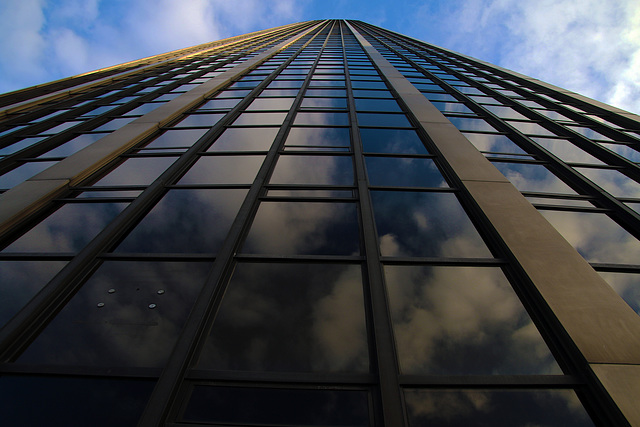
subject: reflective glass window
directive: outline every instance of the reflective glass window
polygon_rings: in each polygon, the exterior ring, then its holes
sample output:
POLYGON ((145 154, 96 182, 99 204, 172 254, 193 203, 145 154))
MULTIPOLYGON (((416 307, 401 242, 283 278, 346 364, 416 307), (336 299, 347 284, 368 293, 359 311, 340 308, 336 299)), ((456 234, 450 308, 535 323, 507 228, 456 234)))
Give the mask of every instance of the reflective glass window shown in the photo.
POLYGON ((127 205, 126 203, 68 203, 50 215, 3 250, 3 252, 76 252, 80 250, 115 218, 127 205))
POLYGON ((295 125, 337 126, 345 125, 349 125, 348 113, 311 112, 301 112, 296 115, 294 121, 295 125))
POLYGON ((464 390, 410 390, 405 391, 405 398, 410 427, 432 426, 436 427, 453 426, 480 426, 509 427, 543 426, 590 427, 594 425, 581 404, 576 394, 571 390, 480 390, 476 389, 464 390))
POLYGON ((246 194, 246 190, 226 189, 175 189, 169 191, 154 208, 150 211, 117 248, 115 252, 184 253, 216 253, 222 244, 242 202, 246 194))
POLYGON ((211 147, 207 150, 208 152, 225 151, 269 151, 279 129, 277 128, 258 128, 252 127, 250 128, 228 128, 219 136, 211 147))
POLYGON ((558 178, 542 165, 538 164, 510 163, 506 162, 493 162, 494 166, 520 191, 525 191, 551 193, 564 193, 575 194, 575 191, 558 178))
POLYGON ((122 164, 95 183, 94 186, 138 185, 146 185, 150 184, 162 174, 176 159, 176 157, 136 157, 127 159, 122 164))
POLYGON ((360 253, 359 244, 359 235, 356 205, 351 203, 301 202, 264 202, 260 205, 242 250, 242 253, 283 254, 328 255, 356 255, 360 253))
POLYGON ((636 198, 640 197, 640 184, 618 171, 619 170, 594 168, 576 167, 574 169, 614 196, 619 197, 631 197, 636 198))
POLYGON ((180 184, 251 184, 255 178, 259 169, 263 162, 264 156, 245 155, 243 156, 202 156, 177 183, 180 184))
POLYGON ((446 187, 448 186, 440 172, 432 159, 418 158, 382 157, 375 157, 371 156, 366 158, 366 167, 370 185, 391 186, 424 187, 446 187))
POLYGON ((210 265, 206 263, 168 262, 106 261, 88 280, 77 293, 18 359, 17 363, 30 363, 79 366, 100 366, 161 367, 166 361, 207 275, 210 265))
POLYGON ((424 145, 414 130, 406 129, 372 129, 362 128, 360 134, 364 152, 377 153, 415 154, 428 154, 424 145))
POLYGON ((311 156, 295 155, 281 155, 278 160, 270 180, 270 184, 320 184, 343 185, 353 185, 354 179, 352 160, 350 156, 337 156, 315 155, 311 156))
POLYGON ((260 263, 240 262, 236 266, 219 311, 198 363, 198 368, 222 370, 367 372, 369 368, 361 271, 360 265, 318 264, 260 263))
POLYGON ((473 225, 462 208, 454 194, 435 192, 372 191, 371 194, 376 225, 380 242, 380 251, 383 256, 442 257, 491 257, 490 253, 473 225))

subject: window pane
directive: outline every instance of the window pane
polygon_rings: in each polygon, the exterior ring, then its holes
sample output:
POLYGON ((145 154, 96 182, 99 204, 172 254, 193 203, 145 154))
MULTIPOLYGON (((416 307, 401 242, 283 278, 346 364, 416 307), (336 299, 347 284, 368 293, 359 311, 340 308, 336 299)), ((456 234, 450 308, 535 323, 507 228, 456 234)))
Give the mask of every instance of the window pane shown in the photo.
POLYGON ((428 154, 424 145, 414 130, 386 129, 369 129, 363 128, 360 131, 364 152, 381 153, 414 154, 428 154))
POLYGON ((380 241, 380 250, 383 256, 449 257, 491 257, 491 255, 455 196, 449 193, 408 192, 396 191, 373 191, 371 194, 376 224, 380 241))
POLYGON ((560 374, 560 370, 549 350, 512 288, 500 269, 491 267, 385 266, 385 275, 400 366, 404 374, 441 375, 473 375, 560 374))
POLYGON ((293 155, 281 155, 278 160, 274 171, 270 180, 270 184, 308 184, 353 185, 354 179, 352 161, 350 156, 337 156, 315 155, 311 156, 293 155))
POLYGON ((253 181, 265 157, 261 156, 244 155, 246 156, 202 156, 177 183, 180 184, 251 184, 253 181))
POLYGON ((446 187, 448 186, 432 159, 418 158, 376 157, 366 157, 366 166, 370 184, 374 186, 378 185, 383 186, 429 187, 446 187))
POLYGON ((246 190, 221 189, 178 189, 170 190, 158 204, 150 211, 117 248, 115 252, 170 253, 216 253, 222 244, 242 202, 246 194, 246 190))
POLYGON ((480 390, 406 390, 405 396, 410 427, 473 426, 514 427, 543 426, 585 427, 594 425, 584 409, 575 393, 571 390, 502 390, 498 391, 480 390))
POLYGON ((200 422, 229 423, 236 425, 320 426, 369 426, 368 394, 364 391, 336 390, 316 390, 284 388, 273 389, 208 386, 196 386, 183 417, 185 421, 200 422))
POLYGON ((270 149, 274 139, 279 129, 277 128, 227 128, 207 151, 209 152, 222 151, 242 151, 246 150, 251 151, 266 151, 270 149))
POLYGON ((289 202, 263 202, 259 208, 241 253, 329 255, 356 255, 360 253, 359 246, 359 232, 358 227, 356 205, 351 203, 289 202))
POLYGON ((237 265, 199 362, 199 368, 210 369, 266 371, 296 371, 367 372, 369 367, 362 287, 361 269, 359 265, 315 264, 270 264, 241 262, 237 265))
POLYGON ((176 339, 196 297, 203 284, 210 266, 208 263, 166 262, 106 261, 89 279, 63 309, 18 359, 17 363, 79 366, 136 367, 162 367, 171 352, 176 339))

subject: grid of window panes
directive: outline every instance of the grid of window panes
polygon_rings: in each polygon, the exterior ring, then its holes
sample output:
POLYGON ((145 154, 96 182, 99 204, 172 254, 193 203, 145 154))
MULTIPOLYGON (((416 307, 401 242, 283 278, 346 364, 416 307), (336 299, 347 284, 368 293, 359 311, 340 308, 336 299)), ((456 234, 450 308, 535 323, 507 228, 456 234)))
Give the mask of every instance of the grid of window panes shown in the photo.
MULTIPOLYGON (((3 402, 3 412, 41 424, 38 413, 14 411, 17 403, 44 391, 52 409, 41 412, 91 421, 91 425, 134 425, 144 411, 143 419, 188 425, 383 425, 385 408, 399 403, 409 426, 482 423, 497 425, 559 424, 570 426, 594 425, 582 404, 592 396, 573 360, 562 349, 490 230, 482 223, 428 138, 343 21, 328 21, 255 67, 61 196, 32 222, 1 241, 2 290, 10 296, 0 302, 0 322, 7 325, 2 348, 0 390, 14 397, 3 402), (386 321, 390 333, 379 330, 386 321)), ((353 21, 359 32, 417 88, 569 238, 561 224, 589 220, 596 232, 625 237, 627 247, 637 242, 629 230, 637 219, 631 185, 637 165, 632 155, 638 129, 596 110, 552 98, 514 78, 465 59, 353 21), (620 193, 607 182, 619 182, 620 193)), ((257 36, 208 53, 152 67, 143 73, 46 104, 0 123, 4 147, 0 153, 0 188, 6 190, 157 107, 309 27, 302 24, 265 39, 257 36)), ((605 273, 632 282, 633 261, 591 257, 586 244, 576 249, 605 273)))
POLYGON ((455 54, 404 39, 390 38, 388 34, 378 33, 373 41, 379 48, 394 50, 385 54, 412 83, 521 191, 636 312, 640 314, 640 240, 640 124, 592 104, 582 102, 455 54))

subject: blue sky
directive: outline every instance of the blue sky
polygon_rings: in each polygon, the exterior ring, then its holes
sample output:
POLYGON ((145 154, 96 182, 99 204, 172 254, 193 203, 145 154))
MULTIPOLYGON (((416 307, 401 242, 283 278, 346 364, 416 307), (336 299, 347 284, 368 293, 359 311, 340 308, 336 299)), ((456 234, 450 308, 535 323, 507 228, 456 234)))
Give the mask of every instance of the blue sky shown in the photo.
POLYGON ((531 2, 520 0, 367 0, 26 0, 0 0, 0 92, 5 92, 119 63, 208 41, 298 21, 327 18, 359 19, 526 74, 640 114, 640 2, 632 0, 539 0, 531 2))

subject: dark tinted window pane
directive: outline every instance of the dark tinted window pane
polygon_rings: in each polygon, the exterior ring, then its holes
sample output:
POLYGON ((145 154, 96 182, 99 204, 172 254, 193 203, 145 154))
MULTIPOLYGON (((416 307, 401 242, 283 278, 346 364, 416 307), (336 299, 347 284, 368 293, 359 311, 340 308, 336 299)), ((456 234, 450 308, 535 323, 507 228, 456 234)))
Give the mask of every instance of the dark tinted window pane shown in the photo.
POLYGON ((371 193, 376 224, 380 241, 380 249, 383 256, 451 257, 491 257, 490 253, 456 198, 453 194, 445 193, 374 191, 371 193))
POLYGON ((233 125, 281 125, 285 118, 287 113, 273 113, 269 112, 255 113, 246 112, 248 113, 242 113, 233 123, 233 125))
POLYGON ((246 190, 219 189, 177 190, 170 190, 158 204, 154 207, 117 248, 115 252, 213 253, 217 252, 227 234, 229 228, 246 194, 246 190))
POLYGON ((225 114, 192 114, 187 116, 173 127, 179 128, 186 127, 213 127, 225 114))
POLYGON ((359 254, 359 238, 356 205, 349 203, 263 202, 259 208, 242 251, 244 253, 281 254, 320 254, 343 255, 359 254))
POLYGON ((127 206, 123 203, 72 203, 63 206, 34 227, 2 251, 9 252, 76 252, 80 250, 104 228, 118 214, 127 206))
POLYGON ((0 328, 13 316, 65 266, 66 262, 60 261, 14 261, 2 260, 0 264, 0 328))
POLYGON ((320 426, 369 426, 368 394, 364 391, 334 390, 321 390, 249 388, 205 386, 196 386, 183 417, 185 421, 227 423, 242 425, 320 426))
POLYGON ((156 382, 144 380, 129 380, 41 377, 5 377, 0 378, 0 393, 3 397, 0 401, 0 407, 4 426, 49 426, 54 425, 79 427, 84 426, 106 427, 119 426, 135 427, 156 382))
POLYGON ((344 185, 352 185, 354 181, 352 161, 350 156, 335 156, 315 155, 311 156, 291 155, 281 155, 278 160, 275 168, 270 180, 270 184, 321 184, 344 185))
POLYGON ((178 184, 251 184, 253 181, 265 157, 248 155, 249 156, 202 156, 182 178, 178 182, 178 184))
POLYGON ((419 187, 446 187, 448 186, 432 159, 418 158, 376 157, 366 157, 366 166, 370 184, 374 186, 396 186, 419 187))
POLYGON ((387 111, 392 112, 397 111, 401 111, 400 107, 396 101, 391 99, 370 99, 365 98, 361 99, 356 99, 355 102, 356 106, 356 110, 361 111, 387 111))
POLYGON ((594 425, 574 392, 570 390, 519 390, 499 391, 477 390, 406 390, 405 396, 410 427, 471 426, 517 427, 542 426, 586 427, 594 425))
POLYGON ((552 193, 561 193, 576 194, 573 190, 543 166, 538 164, 525 164, 501 162, 493 162, 494 166, 520 191, 526 191, 552 193))
POLYGON ((412 127, 407 118, 404 114, 388 114, 366 113, 357 113, 358 121, 359 126, 369 126, 402 127, 412 127))
POLYGON ((303 99, 301 107, 306 108, 329 109, 347 109, 347 103, 345 98, 313 98, 307 97, 303 99))
POLYGON ((176 339, 199 291, 203 284, 210 266, 208 263, 107 261, 95 272, 63 309, 18 359, 18 363, 40 363, 58 365, 157 367, 163 366, 172 349, 176 339))
POLYGON ((283 110, 288 111, 296 98, 256 98, 246 109, 250 111, 261 110, 283 110))
POLYGON ((39 157, 65 157, 70 155, 88 146, 99 139, 105 136, 107 134, 82 134, 72 139, 58 147, 51 150, 39 157))
POLYGON ((362 288, 361 267, 356 265, 316 264, 259 264, 242 262, 237 265, 199 362, 199 367, 207 369, 275 371, 323 371, 366 372, 369 368, 362 288))
POLYGON ((227 128, 207 151, 211 152, 218 151, 241 151, 246 150, 253 151, 266 151, 270 148, 279 129, 277 128, 227 128))
POLYGON ((360 131, 364 152, 383 153, 412 154, 428 154, 424 145, 414 130, 377 129, 369 129, 363 128, 360 131))
POLYGON ((169 130, 158 137, 146 146, 146 148, 182 147, 190 147, 203 135, 207 132, 207 129, 179 129, 175 130, 169 130))
POLYGON ((138 185, 146 185, 150 184, 162 174, 176 159, 176 157, 141 157, 139 158, 130 158, 104 177, 95 183, 94 186, 138 185))
POLYGON ((442 375, 469 375, 556 374, 561 373, 550 352, 506 278, 498 268, 385 266, 385 275, 401 371, 407 374, 442 375))

